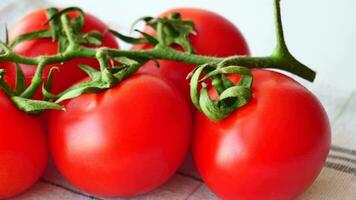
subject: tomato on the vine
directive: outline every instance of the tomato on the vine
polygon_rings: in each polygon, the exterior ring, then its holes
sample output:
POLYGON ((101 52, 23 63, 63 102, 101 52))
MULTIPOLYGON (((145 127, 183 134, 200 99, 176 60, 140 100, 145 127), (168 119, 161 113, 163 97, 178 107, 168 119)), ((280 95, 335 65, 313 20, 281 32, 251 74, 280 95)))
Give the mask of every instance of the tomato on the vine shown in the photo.
MULTIPOLYGON (((177 8, 175 9, 169 10, 161 14, 160 16, 167 16, 173 13, 180 13, 184 20, 191 20, 194 22, 196 35, 190 35, 189 38, 192 46, 195 50, 196 54, 201 55, 223 57, 234 55, 249 55, 249 48, 243 36, 236 26, 225 18, 213 12, 207 10, 195 8, 177 8)), ((157 67, 155 63, 151 61, 141 68, 140 71, 151 74, 155 74, 171 81, 177 86, 188 101, 190 102, 189 85, 189 80, 186 79, 187 75, 194 69, 195 65, 188 64, 180 62, 165 60, 159 60, 159 67, 157 67)), ((132 49, 147 49, 152 48, 150 45, 135 45, 132 49)), ((153 34, 153 30, 147 28, 146 32, 153 34)))
POLYGON ((97 94, 85 94, 64 103, 66 111, 54 111, 50 113, 49 128, 49 142, 52 157, 59 170, 69 181, 82 190, 95 195, 108 197, 137 195, 151 190, 159 186, 172 176, 180 165, 189 149, 191 128, 191 116, 188 106, 183 98, 179 95, 179 91, 171 84, 155 76, 138 74, 125 80, 113 88, 97 94))
POLYGON ((199 112, 196 113, 194 137, 192 149, 194 158, 197 168, 206 184, 222 199, 279 200, 294 199, 309 187, 320 173, 327 156, 330 146, 330 128, 328 118, 322 106, 315 96, 300 84, 288 77, 277 72, 262 70, 253 70, 254 80, 252 88, 253 98, 248 104, 236 111, 226 119, 215 123, 199 112))
POLYGON ((46 167, 48 159, 48 155, 47 142, 45 132, 38 119, 28 115, 18 110, 1 89, 0 91, 0 125, 1 129, 0 134, 0 199, 10 198, 23 192, 35 183, 44 171, 46 167))
MULTIPOLYGON (((48 65, 45 70, 43 77, 45 81, 51 66, 57 66, 61 70, 53 76, 53 83, 52 92, 57 93, 61 92, 88 75, 78 67, 79 64, 83 64, 91 66, 95 68, 99 68, 99 64, 96 59, 90 58, 77 58, 61 63, 48 65)), ((48 18, 46 14, 46 10, 42 9, 27 15, 23 18, 10 30, 9 37, 10 41, 20 35, 31 32, 42 30, 49 29, 49 24, 46 24, 48 18)), ((52 55, 58 53, 58 42, 51 39, 36 39, 34 40, 26 41, 19 44, 14 48, 14 51, 19 54, 24 56, 33 57, 43 55, 52 55)), ((105 46, 113 48, 118 48, 117 42, 114 36, 107 32, 107 26, 97 18, 90 14, 86 13, 85 12, 84 25, 82 29, 82 34, 94 30, 98 31, 104 34, 103 40, 101 46, 105 46)), ((29 84, 33 76, 36 69, 36 66, 21 64, 19 65, 24 72, 27 84, 29 84)), ((6 72, 13 79, 9 80, 11 85, 14 85, 15 70, 14 65, 7 63, 10 65, 5 66, 6 72)), ((78 15, 78 12, 72 12, 68 14, 72 18, 78 15)), ((41 98, 40 91, 36 95, 36 99, 41 98)))

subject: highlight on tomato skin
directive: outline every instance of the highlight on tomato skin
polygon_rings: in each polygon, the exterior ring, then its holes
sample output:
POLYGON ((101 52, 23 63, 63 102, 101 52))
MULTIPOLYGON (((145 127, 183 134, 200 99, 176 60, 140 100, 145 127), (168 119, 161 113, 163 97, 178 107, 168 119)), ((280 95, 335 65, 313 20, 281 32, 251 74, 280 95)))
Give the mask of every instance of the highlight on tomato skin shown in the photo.
POLYGON ((24 192, 34 185, 35 183, 43 173, 47 165, 48 157, 47 141, 45 131, 37 118, 28 115, 17 109, 12 103, 2 90, 0 90, 0 125, 1 129, 0 134, 0 199, 7 199, 18 195, 24 192))
MULTIPOLYGON (((166 11, 158 16, 167 16, 173 13, 180 13, 180 14, 184 20, 191 20, 194 22, 196 35, 190 35, 189 39, 194 50, 195 50, 195 54, 201 55, 223 57, 234 55, 250 55, 250 51, 247 43, 243 35, 237 27, 227 19, 220 15, 211 11, 197 8, 176 8, 166 11)), ((180 90, 194 110, 190 100, 189 85, 189 80, 185 77, 197 66, 190 64, 168 60, 159 60, 159 67, 156 66, 155 62, 151 61, 140 68, 140 72, 142 72, 157 75, 173 82, 180 90)), ((136 50, 153 48, 151 46, 146 44, 144 45, 136 45, 131 48, 136 50)), ((150 34, 154 34, 154 31, 150 28, 146 28, 145 31, 150 34)))
POLYGON ((56 111, 51 112, 49 124, 49 143, 52 157, 56 166, 64 177, 73 184, 84 191, 97 196, 107 197, 132 196, 142 194, 157 188, 167 181, 176 171, 181 164, 188 151, 190 142, 192 121, 188 106, 176 87, 156 76, 136 74, 109 90, 96 94, 86 94, 65 102, 66 112, 56 111))
POLYGON ((218 122, 213 122, 201 113, 197 112, 195 117, 192 148, 193 156, 196 165, 201 176, 210 189, 222 199, 277 200, 294 199, 304 192, 314 181, 319 174, 327 157, 330 147, 330 125, 326 112, 316 97, 304 87, 292 79, 280 73, 266 70, 253 70, 254 79, 253 86, 253 99, 245 106, 236 111, 230 117, 218 122))
MULTIPOLYGON (((51 66, 59 67, 59 72, 55 72, 55 76, 53 76, 52 92, 56 94, 63 91, 88 75, 78 67, 79 64, 83 64, 91 66, 99 70, 99 64, 97 60, 93 58, 75 58, 71 60, 61 63, 48 65, 45 70, 43 77, 46 81, 51 66)), ((30 13, 25 16, 16 23, 14 27, 9 30, 9 40, 11 41, 18 36, 27 33, 42 30, 49 29, 50 25, 46 23, 48 19, 45 8, 30 13)), ((25 56, 33 57, 41 55, 52 55, 58 53, 58 42, 51 39, 47 39, 41 38, 42 39, 37 39, 20 43, 14 48, 14 51, 19 54, 25 56)), ((81 32, 86 33, 90 31, 96 30, 104 34, 103 40, 100 46, 104 46, 112 48, 119 48, 116 38, 111 34, 107 32, 108 26, 96 17, 88 13, 85 13, 84 24, 81 32)), ((21 64, 19 65, 24 73, 26 79, 26 83, 29 84, 36 70, 36 66, 21 64)), ((8 79, 9 84, 13 86, 15 83, 15 67, 13 63, 7 63, 8 74, 14 74, 8 79)), ((42 97, 41 90, 38 90, 35 96, 35 99, 41 99, 42 97)), ((68 14, 72 18, 77 16, 79 12, 72 12, 68 14)), ((88 45, 91 47, 96 47, 92 45, 88 45)))

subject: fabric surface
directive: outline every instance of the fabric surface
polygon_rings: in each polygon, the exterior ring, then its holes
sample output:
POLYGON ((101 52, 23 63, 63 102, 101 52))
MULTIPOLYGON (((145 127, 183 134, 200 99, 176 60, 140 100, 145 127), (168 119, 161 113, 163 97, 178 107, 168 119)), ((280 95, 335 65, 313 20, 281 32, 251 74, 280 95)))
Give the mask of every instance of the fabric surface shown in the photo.
MULTIPOLYGON (((346 91, 339 88, 335 88, 323 82, 308 86, 323 104, 328 113, 332 128, 332 147, 329 156, 321 173, 315 182, 298 200, 356 200, 356 119, 355 115, 356 111, 356 91, 346 91)), ((168 200, 181 200, 185 199, 194 200, 213 200, 217 198, 205 185, 192 165, 191 158, 187 158, 186 161, 174 177, 160 188, 147 194, 130 199, 144 200, 149 199, 168 200)), ((103 198, 96 198, 82 192, 64 180, 64 179, 50 162, 48 169, 40 180, 28 191, 20 196, 12 199, 17 200, 47 200, 66 199, 70 200, 91 199, 105 199, 103 198)), ((0 11, 1 14, 0 23, 1 28, 5 25, 5 21, 10 26, 20 16, 29 11, 39 7, 44 7, 48 6, 42 0, 24 1, 1 0, 0 11)), ((4 38, 4 31, 0 31, 0 38, 4 38)))

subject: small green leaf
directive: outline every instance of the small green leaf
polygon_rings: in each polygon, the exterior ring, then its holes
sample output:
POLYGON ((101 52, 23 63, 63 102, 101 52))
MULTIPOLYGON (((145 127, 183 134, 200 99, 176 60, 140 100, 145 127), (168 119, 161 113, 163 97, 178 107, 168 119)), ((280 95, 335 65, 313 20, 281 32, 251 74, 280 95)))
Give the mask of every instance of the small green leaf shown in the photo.
POLYGON ((42 92, 44 99, 44 100, 48 101, 52 101, 60 97, 56 96, 58 95, 53 94, 47 90, 44 83, 42 85, 42 92))
POLYGON ((89 37, 91 36, 87 37, 86 38, 87 44, 95 45, 98 46, 102 44, 102 41, 99 39, 95 37, 89 37))
POLYGON ((200 104, 199 101, 199 91, 198 87, 199 81, 200 76, 201 76, 205 69, 209 67, 209 64, 204 64, 206 65, 202 65, 194 69, 194 71, 189 75, 187 76, 191 76, 190 85, 190 94, 192 102, 195 106, 197 109, 201 110, 200 104))
POLYGON ((3 80, 5 73, 5 69, 0 68, 0 80, 3 80))
POLYGON ((11 99, 19 109, 25 112, 33 114, 37 114, 43 111, 51 109, 54 110, 63 110, 63 107, 56 103, 48 102, 47 101, 33 100, 16 96, 12 96, 11 99))
MULTIPOLYGON (((62 14, 75 11, 79 11, 81 15, 85 16, 84 15, 84 11, 78 7, 70 7, 66 8, 58 12, 52 14, 50 18, 49 16, 49 19, 44 23, 47 24, 53 20, 55 19, 59 19, 59 18, 62 14)), ((47 9, 47 11, 50 9, 56 9, 54 8, 51 8, 47 9)))
POLYGON ((0 42, 0 51, 1 49, 0 53, 0 57, 2 56, 6 57, 9 56, 9 53, 14 53, 10 47, 5 43, 1 41, 0 42))
POLYGON ((139 44, 148 43, 148 40, 145 38, 136 38, 124 35, 116 31, 110 29, 109 32, 113 34, 114 36, 123 41, 130 44, 139 44))
POLYGON ((228 114, 224 112, 218 107, 216 102, 211 99, 209 95, 207 90, 206 85, 203 85, 200 96, 199 100, 200 108, 201 106, 201 111, 210 119, 216 121, 225 118, 227 115, 228 114))
POLYGON ((139 22, 144 21, 146 25, 150 23, 150 20, 151 22, 154 18, 149 16, 146 16, 142 17, 134 21, 131 26, 130 31, 131 33, 134 29, 134 28, 139 22))
POLYGON ((101 75, 101 73, 102 72, 98 71, 92 67, 87 65, 81 64, 79 64, 79 68, 88 74, 88 75, 92 80, 96 80, 100 79, 101 75))
POLYGON ((58 103, 63 101, 66 100, 74 98, 86 93, 92 93, 100 91, 104 89, 107 89, 111 87, 113 85, 100 81, 86 81, 88 82, 83 82, 79 83, 71 88, 62 93, 61 92, 60 98, 59 98, 54 102, 58 103))
POLYGON ((101 45, 104 37, 102 33, 98 31, 94 30, 89 32, 88 32, 82 35, 82 40, 77 41, 82 44, 85 43, 83 44, 88 44, 97 45, 97 46, 101 45))
POLYGON ((5 42, 8 46, 9 42, 9 34, 7 25, 5 23, 5 42))
POLYGON ((141 33, 143 36, 148 42, 149 43, 153 45, 154 46, 155 46, 159 43, 157 39, 151 35, 150 35, 147 33, 137 30, 134 31, 141 33))
POLYGON ((192 100, 193 104, 209 118, 215 121, 223 119, 229 116, 233 112, 237 109, 247 104, 251 100, 252 94, 251 89, 253 77, 251 72, 248 68, 237 66, 226 66, 228 67, 221 66, 221 63, 212 63, 199 66, 192 72, 190 85, 191 95, 192 100), (204 83, 207 79, 211 80, 212 87, 217 91, 218 97, 214 100, 211 99, 208 92, 206 83, 204 83), (240 81, 236 85, 225 76, 225 74, 237 74, 241 75, 240 81), (199 92, 198 88, 198 84, 202 81, 202 88, 199 92), (207 75, 200 79, 204 72, 207 75))
POLYGON ((132 59, 125 57, 117 57, 113 58, 114 60, 121 63, 129 66, 131 65, 135 65, 139 63, 139 62, 133 59, 132 59))
POLYGON ((18 44, 25 41, 32 40, 40 38, 51 38, 52 36, 52 31, 50 30, 38 30, 40 31, 31 32, 21 35, 20 35, 13 39, 9 45, 12 48, 16 46, 18 44))
POLYGON ((61 30, 61 26, 60 22, 58 18, 51 18, 54 16, 58 13, 58 9, 53 7, 49 7, 51 8, 46 9, 46 12, 48 20, 53 19, 50 21, 48 21, 44 24, 48 24, 49 23, 51 28, 50 28, 52 39, 53 41, 57 41, 59 34, 60 36, 61 30))
POLYGON ((16 79, 14 93, 17 95, 21 94, 26 88, 26 85, 25 78, 24 74, 22 70, 18 64, 19 63, 15 63, 16 71, 16 79))
POLYGON ((6 95, 10 97, 14 95, 13 91, 12 90, 8 84, 7 85, 6 81, 4 81, 5 70, 4 69, 0 69, 0 87, 6 94, 6 95))
POLYGON ((53 79, 53 75, 55 71, 59 72, 60 70, 60 68, 55 66, 54 66, 50 68, 47 80, 46 81, 45 89, 48 91, 51 91, 53 79))
POLYGON ((58 44, 58 49, 59 47, 58 51, 61 53, 65 52, 65 51, 67 48, 69 44, 69 43, 66 37, 62 36, 64 37, 59 37, 58 44))
POLYGON ((74 34, 79 34, 81 32, 82 28, 84 25, 84 16, 83 11, 81 11, 78 16, 75 17, 72 22, 72 29, 74 34))
POLYGON ((150 20, 147 24, 151 27, 156 31, 157 37, 161 45, 166 46, 170 46, 175 44, 181 47, 188 53, 194 53, 194 50, 190 42, 189 37, 191 34, 194 35, 196 34, 195 30, 195 26, 193 22, 189 20, 182 20, 180 13, 174 13, 168 17, 165 16, 160 18, 150 20))
POLYGON ((243 86, 238 85, 229 88, 222 92, 219 98, 220 102, 224 109, 225 108, 229 108, 229 110, 228 112, 234 111, 234 110, 243 106, 249 102, 251 98, 251 93, 250 89, 243 86))
POLYGON ((252 75, 249 69, 245 67, 237 66, 228 66, 226 67, 222 67, 212 71, 209 73, 203 78, 199 81, 204 81, 208 79, 213 76, 215 76, 219 74, 238 74, 251 76, 252 75))

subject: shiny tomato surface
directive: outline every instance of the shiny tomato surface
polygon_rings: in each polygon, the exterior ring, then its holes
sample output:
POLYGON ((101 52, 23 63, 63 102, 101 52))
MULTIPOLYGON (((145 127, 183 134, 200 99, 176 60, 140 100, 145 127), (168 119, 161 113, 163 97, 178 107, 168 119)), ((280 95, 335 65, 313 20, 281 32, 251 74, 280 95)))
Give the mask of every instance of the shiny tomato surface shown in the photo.
POLYGON ((49 125, 49 143, 53 159, 60 172, 72 183, 79 188, 89 193, 99 196, 109 197, 138 195, 155 189, 169 179, 175 172, 182 162, 189 148, 191 132, 191 116, 188 106, 175 87, 158 77, 139 74, 131 77, 109 90, 96 94, 86 94, 68 101, 64 104, 66 111, 55 111, 51 113, 49 125))
POLYGON ((6 199, 17 195, 25 191, 37 181, 44 171, 47 165, 48 157, 48 153, 47 142, 45 132, 38 119, 32 116, 26 114, 18 110, 0 88, 0 157, 0 199, 6 199))
POLYGON ((252 101, 222 121, 214 122, 210 120, 200 112, 196 113, 194 137, 192 150, 196 165, 204 181, 220 198, 228 200, 290 200, 294 199, 307 189, 313 182, 320 172, 326 159, 330 146, 330 128, 327 116, 322 106, 315 96, 300 84, 288 77, 277 72, 262 70, 254 70, 253 95, 252 101))

